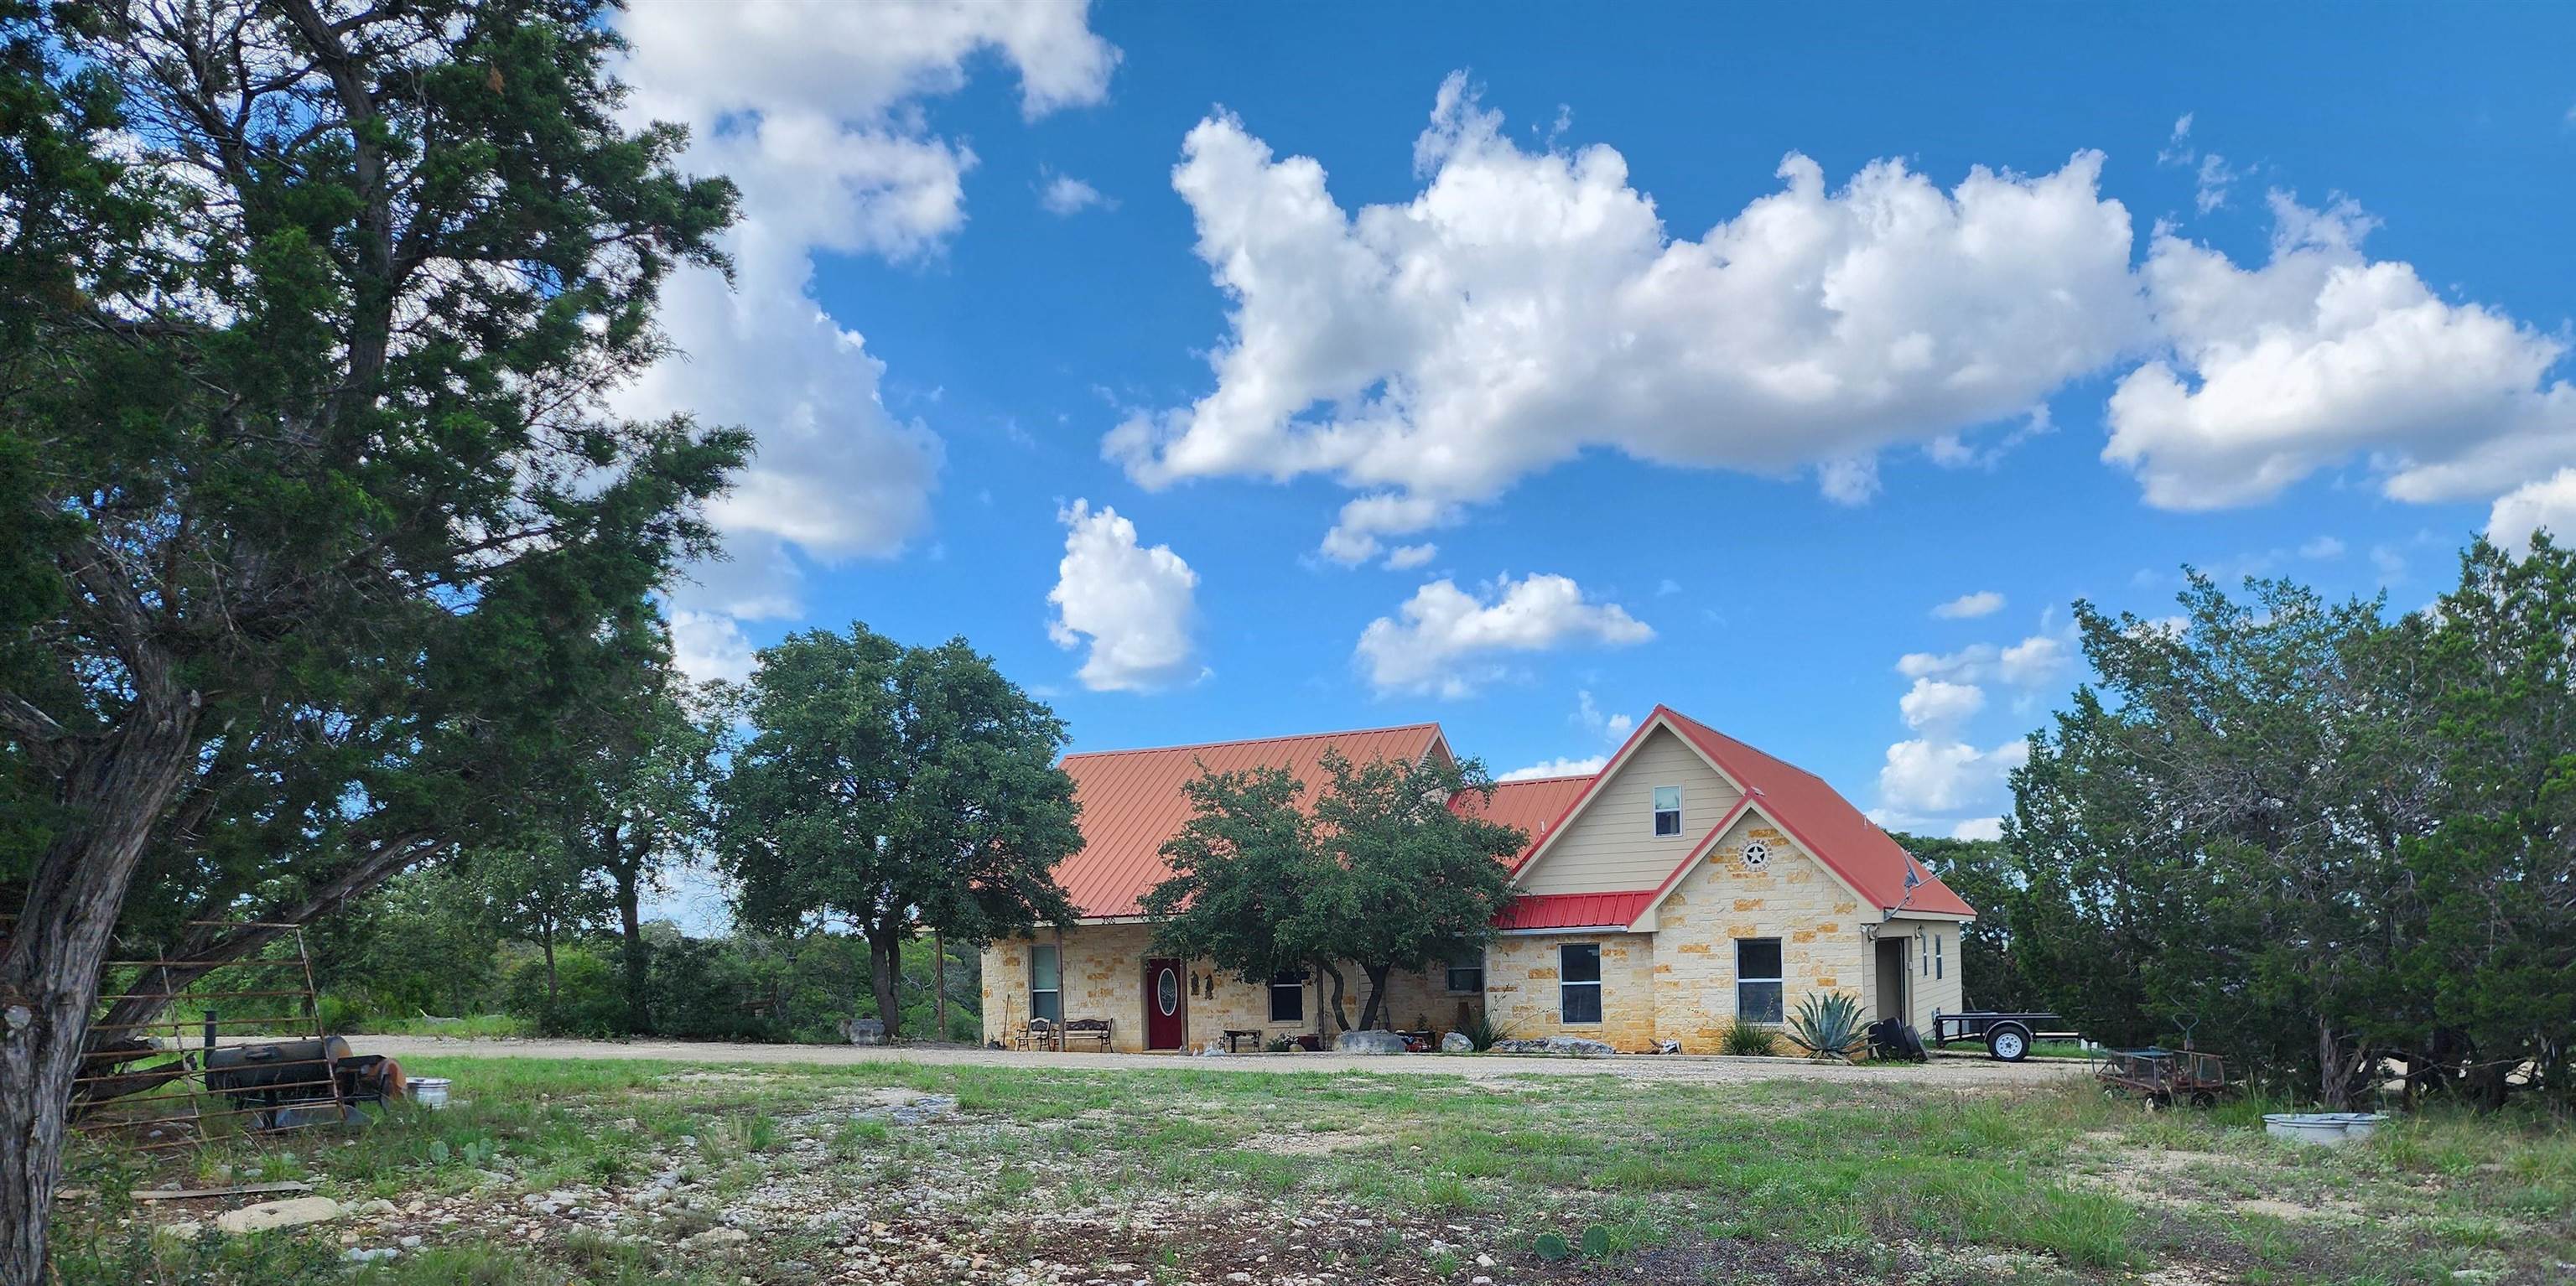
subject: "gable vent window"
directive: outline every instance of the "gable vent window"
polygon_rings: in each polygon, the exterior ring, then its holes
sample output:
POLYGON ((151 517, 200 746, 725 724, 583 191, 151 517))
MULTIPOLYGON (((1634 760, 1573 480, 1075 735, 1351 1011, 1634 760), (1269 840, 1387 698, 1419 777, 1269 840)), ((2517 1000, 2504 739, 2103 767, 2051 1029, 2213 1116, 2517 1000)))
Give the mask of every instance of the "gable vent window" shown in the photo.
POLYGON ((1741 859, 1744 865, 1750 868, 1760 868, 1766 864, 1770 854, 1767 844, 1757 841, 1746 844, 1741 851, 1741 859))
POLYGON ((1657 786, 1653 792, 1653 832, 1657 837, 1681 835, 1681 788, 1677 786, 1657 786))

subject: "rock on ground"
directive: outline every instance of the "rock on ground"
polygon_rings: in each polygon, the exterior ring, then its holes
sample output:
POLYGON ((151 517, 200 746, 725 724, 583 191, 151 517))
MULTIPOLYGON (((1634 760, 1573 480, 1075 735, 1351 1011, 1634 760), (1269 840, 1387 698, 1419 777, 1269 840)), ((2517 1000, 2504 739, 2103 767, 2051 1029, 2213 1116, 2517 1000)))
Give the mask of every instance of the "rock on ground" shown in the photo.
POLYGON ((1612 1055, 1617 1051, 1605 1042, 1586 1038, 1551 1036, 1545 1038, 1498 1041, 1491 1049, 1496 1053, 1595 1057, 1612 1055))
POLYGON ((343 1212, 337 1202, 327 1197, 308 1197, 259 1204, 228 1212, 216 1217, 213 1224, 221 1231, 235 1234, 305 1225, 334 1219, 343 1212))
POLYGON ((1336 1042, 1336 1052, 1351 1054, 1400 1054, 1407 1051, 1404 1037, 1390 1030, 1355 1030, 1341 1033, 1336 1042))

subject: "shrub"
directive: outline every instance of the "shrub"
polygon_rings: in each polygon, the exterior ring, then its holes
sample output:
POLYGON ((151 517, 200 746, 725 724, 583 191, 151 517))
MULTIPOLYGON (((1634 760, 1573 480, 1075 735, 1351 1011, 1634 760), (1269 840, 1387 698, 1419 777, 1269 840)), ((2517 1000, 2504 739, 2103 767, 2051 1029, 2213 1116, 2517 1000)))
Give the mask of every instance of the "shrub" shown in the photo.
POLYGON ((1766 1025, 1749 1021, 1739 1017, 1731 1022, 1722 1039, 1722 1052, 1729 1055, 1742 1056, 1769 1056, 1776 1053, 1776 1034, 1766 1025))
POLYGON ((1866 1027, 1858 998, 1846 993, 1808 993, 1791 1016, 1784 1035, 1811 1060, 1852 1062, 1867 1042, 1866 1027))
POLYGON ((1468 1037, 1477 1052, 1487 1051, 1495 1044, 1502 1041, 1512 1039, 1511 1033, 1492 1018, 1489 1013, 1479 1010, 1468 1016, 1455 1030, 1468 1037))

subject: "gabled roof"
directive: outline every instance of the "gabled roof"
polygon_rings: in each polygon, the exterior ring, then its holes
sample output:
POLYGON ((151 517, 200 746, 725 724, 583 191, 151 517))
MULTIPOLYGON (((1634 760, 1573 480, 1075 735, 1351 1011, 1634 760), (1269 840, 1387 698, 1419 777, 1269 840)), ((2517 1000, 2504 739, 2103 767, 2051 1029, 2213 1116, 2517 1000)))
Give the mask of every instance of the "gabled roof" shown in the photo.
POLYGON ((1437 723, 1147 749, 1071 754, 1059 763, 1074 782, 1084 848, 1058 865, 1054 874, 1084 919, 1141 916, 1140 898, 1171 873, 1159 850, 1188 820, 1192 809, 1181 787, 1205 769, 1222 772, 1264 767, 1282 767, 1308 788, 1308 802, 1323 779, 1319 761, 1329 748, 1356 762, 1392 759, 1414 762, 1446 745, 1437 723))
POLYGON ((1492 922, 1496 930, 1614 929, 1625 930, 1645 909, 1654 896, 1652 892, 1628 892, 1530 895, 1517 896, 1492 922))
MULTIPOLYGON (((1575 801, 1549 835, 1556 836, 1657 728, 1667 728, 1692 746, 1819 862, 1879 911, 1974 918, 1976 912, 1830 786, 1811 773, 1766 754, 1659 704, 1575 801)), ((1716 837, 1714 833, 1694 846, 1681 867, 1656 890, 1642 891, 1641 914, 1716 837)), ((1523 877, 1547 845, 1542 839, 1515 869, 1523 877)))
POLYGON ((1515 869, 1533 852, 1551 828, 1587 790, 1594 779, 1592 775, 1574 775, 1498 782, 1489 800, 1472 792, 1462 793, 1451 805, 1461 815, 1475 816, 1519 829, 1529 837, 1526 845, 1507 862, 1515 869))
POLYGON ((1655 711, 1758 801, 1764 812, 1790 833, 1799 844, 1882 911, 1900 907, 1909 912, 1973 917, 1977 912, 1915 861, 1912 856, 1822 779, 1659 705, 1655 711))

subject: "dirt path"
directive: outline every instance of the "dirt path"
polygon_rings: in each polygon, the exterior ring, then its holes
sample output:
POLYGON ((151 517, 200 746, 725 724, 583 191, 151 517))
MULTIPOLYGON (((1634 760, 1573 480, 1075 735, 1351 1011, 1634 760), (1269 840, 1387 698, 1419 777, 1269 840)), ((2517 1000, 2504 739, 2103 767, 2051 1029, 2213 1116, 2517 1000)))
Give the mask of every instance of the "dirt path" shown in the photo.
POLYGON ((351 1036, 356 1052, 389 1055, 643 1060, 735 1064, 851 1064, 890 1062, 942 1065, 1045 1066, 1092 1070, 1195 1070, 1256 1073, 1357 1072, 1461 1076, 1481 1080, 1534 1075, 1611 1075, 1634 1079, 1718 1084, 1773 1080, 1831 1081, 1996 1090, 2036 1085, 2086 1073, 2087 1064, 2061 1060, 2006 1064, 1981 1057, 1942 1057, 1921 1065, 1846 1066, 1785 1059, 1753 1059, 1706 1056, 1622 1056, 1600 1059, 1485 1056, 1367 1056, 1328 1054, 1252 1054, 1218 1057, 1131 1054, 1023 1053, 956 1047, 872 1047, 660 1041, 509 1040, 400 1036, 351 1036))

